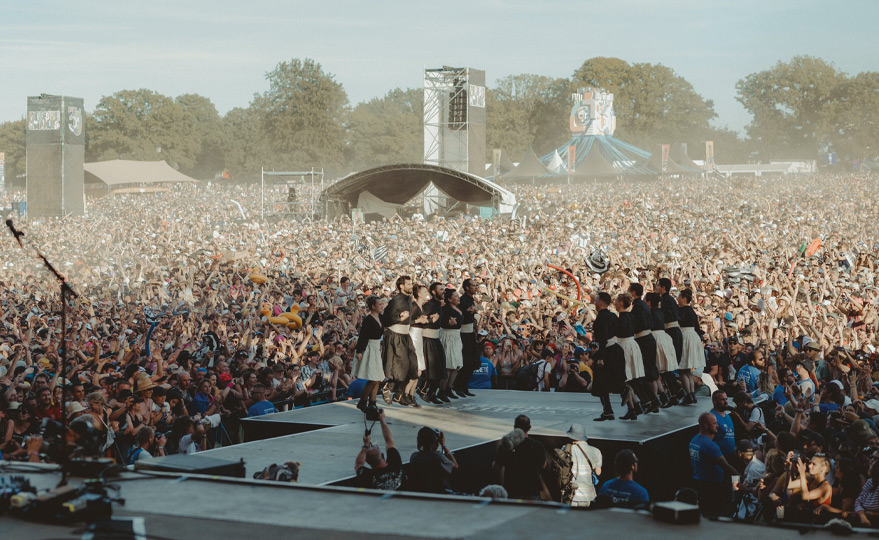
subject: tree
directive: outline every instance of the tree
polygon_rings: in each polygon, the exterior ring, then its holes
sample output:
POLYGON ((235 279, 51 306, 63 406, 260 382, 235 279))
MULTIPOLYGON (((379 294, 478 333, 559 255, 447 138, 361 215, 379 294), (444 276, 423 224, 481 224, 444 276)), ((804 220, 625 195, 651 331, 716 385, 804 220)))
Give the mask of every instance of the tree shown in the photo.
POLYGON ((569 135, 567 127, 567 115, 570 109, 567 88, 569 80, 530 74, 510 75, 498 80, 496 87, 488 90, 486 99, 487 106, 486 145, 490 160, 492 149, 499 148, 505 150, 515 161, 530 146, 535 148, 539 153, 545 153, 562 144, 569 135))
POLYGON ((175 98, 175 103, 181 106, 192 119, 193 123, 192 128, 196 150, 194 165, 183 171, 197 178, 206 179, 211 178, 224 169, 224 156, 225 136, 221 119, 213 103, 208 98, 195 94, 185 94, 175 98))
POLYGON ((260 95, 256 96, 252 105, 260 112, 263 125, 273 150, 277 152, 277 166, 296 168, 322 167, 326 169, 341 169, 345 150, 345 128, 348 100, 345 90, 331 75, 324 72, 319 63, 309 59, 294 59, 278 63, 274 70, 266 74, 270 89, 260 95))
POLYGON ((24 181, 16 179, 18 175, 23 175, 26 171, 26 121, 24 119, 16 121, 11 121, 0 123, 0 152, 5 153, 5 170, 4 175, 7 188, 13 185, 23 185, 24 181))
POLYGON ((402 90, 398 88, 390 91, 387 95, 357 105, 349 114, 347 163, 352 170, 359 170, 392 163, 421 163, 423 158, 423 89, 402 90))
POLYGON ((753 116, 747 131, 762 158, 775 157, 806 157, 813 158, 827 149, 835 135, 834 117, 839 109, 835 101, 840 95, 840 88, 846 76, 822 59, 806 56, 796 56, 789 62, 779 62, 771 69, 749 75, 736 83, 737 99, 753 116))
POLYGON ((850 160, 875 159, 879 156, 879 72, 864 72, 844 81, 839 87, 837 99, 834 104, 834 134, 831 138, 831 149, 837 152, 841 158, 850 160))
POLYGON ((259 111, 251 107, 246 108, 235 108, 229 111, 223 118, 221 123, 224 136, 224 165, 234 179, 254 179, 258 178, 261 166, 269 164, 271 152, 268 141, 262 127, 262 117, 259 111))
POLYGON ((87 123, 86 161, 96 161, 112 159, 152 160, 163 159, 171 165, 184 170, 191 170, 196 162, 200 145, 195 132, 196 117, 193 113, 168 97, 146 89, 120 91, 101 99, 97 105, 91 122, 87 123))
POLYGON ((669 143, 689 140, 695 133, 707 130, 710 122, 716 115, 712 101, 705 99, 695 91, 692 84, 669 68, 660 64, 641 63, 631 64, 617 58, 597 57, 588 60, 574 72, 571 87, 572 91, 584 86, 602 88, 614 94, 614 109, 617 120, 615 137, 648 149, 658 143, 669 143))

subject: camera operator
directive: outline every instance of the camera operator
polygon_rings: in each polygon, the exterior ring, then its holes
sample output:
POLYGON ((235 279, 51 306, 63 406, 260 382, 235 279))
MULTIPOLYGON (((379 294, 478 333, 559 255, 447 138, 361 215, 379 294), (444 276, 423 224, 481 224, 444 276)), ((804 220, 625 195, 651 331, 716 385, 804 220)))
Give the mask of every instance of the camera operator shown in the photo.
POLYGON ((164 456, 165 452, 166 437, 162 434, 156 435, 155 431, 150 426, 142 426, 137 433, 137 440, 138 446, 131 450, 125 463, 130 466, 134 465, 137 461, 164 456), (155 456, 149 451, 154 448, 155 456))
POLYGON ((453 453, 446 447, 444 433, 440 430, 427 427, 422 427, 417 434, 417 443, 418 451, 411 455, 407 473, 408 479, 405 489, 411 491, 430 493, 446 493, 451 491, 451 473, 458 468, 458 464, 453 453))
POLYGON ((383 411, 379 409, 378 416, 385 445, 387 457, 381 452, 379 447, 372 444, 369 430, 363 435, 363 445, 355 460, 355 469, 359 486, 365 488, 387 490, 395 490, 399 488, 402 482, 403 474, 403 468, 401 456, 395 447, 391 431, 385 420, 383 411), (364 463, 369 465, 369 469, 365 467, 364 463))
POLYGON ((579 346, 574 349, 574 357, 568 360, 566 369, 559 382, 558 386, 561 391, 585 393, 591 391, 592 381, 591 371, 589 364, 591 361, 588 356, 586 348, 579 346))

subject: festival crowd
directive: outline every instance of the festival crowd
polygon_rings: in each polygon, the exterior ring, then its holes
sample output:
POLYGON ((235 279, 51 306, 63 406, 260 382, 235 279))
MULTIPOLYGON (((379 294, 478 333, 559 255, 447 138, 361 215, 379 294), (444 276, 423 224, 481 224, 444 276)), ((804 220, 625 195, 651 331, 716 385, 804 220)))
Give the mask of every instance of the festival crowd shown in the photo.
MULTIPOLYGON (((521 204, 513 221, 462 215, 444 218, 400 217, 370 222, 259 221, 259 187, 218 184, 176 187, 165 193, 110 196, 89 201, 87 217, 17 221, 23 246, 10 234, 0 240, 0 451, 4 460, 58 461, 58 440, 79 437, 82 447, 127 463, 173 453, 188 453, 241 441, 239 418, 342 399, 356 399, 364 413, 382 416, 374 400, 381 391, 387 406, 442 407, 454 399, 475 399, 469 389, 502 388, 551 392, 589 392, 601 399, 605 411, 595 421, 635 421, 674 406, 691 408, 700 433, 689 446, 694 477, 680 482, 697 490, 703 511, 749 519, 819 522, 839 518, 861 525, 879 524, 879 391, 877 358, 879 235, 876 179, 866 174, 799 178, 695 180, 511 187, 521 204), (63 329, 59 284, 35 256, 37 250, 64 275, 74 292, 63 329), (626 404, 626 414, 616 419, 610 396, 626 404), (401 335, 423 345, 400 353, 401 335)), ((578 477, 601 467, 586 450, 572 461, 578 477)), ((636 457, 605 456, 620 465, 622 482, 633 480, 636 457)), ((418 445, 443 455, 442 436, 424 434, 418 445)), ((528 437, 512 433, 508 447, 512 454, 528 437)), ((498 478, 514 459, 498 454, 498 478)), ((584 441, 582 426, 572 426, 571 441, 584 441)), ((600 495, 594 490, 573 502, 589 503, 600 495)))

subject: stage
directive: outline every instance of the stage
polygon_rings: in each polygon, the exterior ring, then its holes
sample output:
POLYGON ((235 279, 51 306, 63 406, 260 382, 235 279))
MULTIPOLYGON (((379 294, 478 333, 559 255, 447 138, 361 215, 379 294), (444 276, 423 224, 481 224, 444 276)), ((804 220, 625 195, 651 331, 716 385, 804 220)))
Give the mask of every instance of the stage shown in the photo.
MULTIPOLYGON (((529 415, 532 426, 531 434, 554 446, 564 444, 564 434, 572 423, 580 423, 586 428, 590 444, 602 450, 605 465, 601 480, 613 478, 612 462, 615 454, 621 448, 632 448, 642 461, 638 480, 653 493, 667 495, 674 492, 673 475, 689 476, 686 443, 695 433, 698 414, 709 408, 709 403, 674 407, 630 421, 593 422, 602 411, 598 399, 588 394, 527 392, 494 390, 475 390, 476 397, 455 400, 444 406, 426 405, 419 409, 397 406, 387 406, 378 398, 392 432, 395 444, 405 463, 416 448, 416 433, 424 425, 445 431, 447 444, 456 454, 460 467, 453 480, 456 490, 473 493, 491 481, 488 470, 499 439, 511 430, 514 418, 520 414, 529 415)), ((273 463, 301 461, 299 483, 315 485, 353 485, 354 460, 360 448, 364 427, 363 416, 352 401, 321 405, 242 420, 246 443, 203 452, 201 456, 234 461, 244 459, 247 477, 273 463)), ((372 441, 385 449, 377 424, 372 430, 372 441)), ((617 408, 618 417, 626 411, 621 407, 617 408)))

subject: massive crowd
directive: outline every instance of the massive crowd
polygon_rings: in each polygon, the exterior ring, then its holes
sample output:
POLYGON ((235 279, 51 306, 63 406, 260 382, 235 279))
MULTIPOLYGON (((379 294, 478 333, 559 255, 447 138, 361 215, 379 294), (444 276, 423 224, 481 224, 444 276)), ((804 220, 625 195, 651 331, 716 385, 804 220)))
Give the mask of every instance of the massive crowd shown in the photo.
MULTIPOLYGON (((484 359, 469 380, 472 387, 527 387, 545 391, 623 392, 631 418, 677 401, 692 405, 695 419, 712 394, 713 418, 700 417, 700 439, 692 449, 695 484, 704 494, 729 487, 730 504, 709 511, 754 515, 797 520, 839 517, 866 524, 879 517, 879 453, 875 416, 879 413, 876 358, 879 243, 875 178, 864 174, 799 178, 695 180, 512 187, 522 204, 514 221, 460 215, 443 219, 402 218, 373 222, 259 222, 259 188, 221 185, 175 187, 167 193, 108 197, 89 201, 87 217, 15 222, 25 234, 23 250, 9 234, 0 241, 0 413, 0 450, 4 459, 53 460, 53 430, 44 422, 68 419, 83 441, 124 462, 238 442, 240 417, 360 395, 365 381, 356 377, 358 338, 376 300, 392 300, 400 275, 462 293, 465 279, 472 280, 477 348, 484 359), (602 307, 619 320, 636 318, 630 305, 641 293, 662 292, 688 313, 680 320, 689 352, 704 345, 704 358, 669 367, 658 379, 633 367, 609 389, 600 376, 609 362, 602 350, 615 342, 598 321, 602 307), (58 285, 33 255, 39 249, 67 279, 78 296, 71 303, 65 356, 58 285), (286 326, 267 321, 293 308, 303 323, 286 326), (579 294, 571 276, 579 281, 582 305, 569 299, 579 294), (721 461, 708 442, 719 445, 721 461), (231 200, 242 203, 246 219, 231 200)), ((451 369, 441 374, 420 398, 407 380, 393 388, 401 404, 438 406, 468 389, 454 382, 451 369)), ((628 361, 641 348, 621 337, 628 361)), ((626 456, 621 465, 630 477, 637 464, 626 456)), ((659 311, 667 311, 662 299, 651 298, 659 311)))

